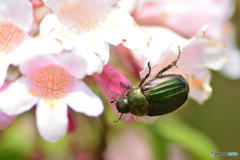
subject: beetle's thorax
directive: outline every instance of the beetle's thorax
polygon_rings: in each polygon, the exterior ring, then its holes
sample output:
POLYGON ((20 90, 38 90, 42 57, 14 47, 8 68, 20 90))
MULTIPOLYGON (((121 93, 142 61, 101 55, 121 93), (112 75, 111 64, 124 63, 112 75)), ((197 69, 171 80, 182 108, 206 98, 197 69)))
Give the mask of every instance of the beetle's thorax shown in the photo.
POLYGON ((149 105, 147 100, 145 96, 142 92, 140 88, 132 88, 134 89, 130 89, 127 93, 126 96, 128 100, 128 106, 130 107, 130 111, 133 115, 140 116, 146 115, 148 111, 148 107, 149 105))

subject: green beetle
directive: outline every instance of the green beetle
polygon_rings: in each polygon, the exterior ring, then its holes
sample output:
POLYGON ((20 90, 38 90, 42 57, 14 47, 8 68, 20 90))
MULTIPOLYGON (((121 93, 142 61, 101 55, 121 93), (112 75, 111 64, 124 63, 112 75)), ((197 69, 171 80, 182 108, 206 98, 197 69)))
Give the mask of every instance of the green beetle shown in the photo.
POLYGON ((179 47, 179 53, 177 59, 167 66, 160 71, 158 73, 155 78, 144 83, 150 75, 151 71, 150 62, 148 62, 148 66, 149 70, 148 74, 142 79, 138 87, 126 85, 121 82, 120 81, 120 85, 124 88, 129 89, 127 93, 121 98, 112 100, 111 103, 116 102, 116 107, 119 113, 121 113, 120 118, 114 121, 115 122, 119 121, 124 113, 130 113, 136 116, 146 116, 144 115, 153 116, 157 116, 169 113, 174 111, 183 105, 186 101, 188 97, 189 91, 189 87, 188 83, 181 75, 177 74, 167 74, 163 75, 163 73, 171 68, 176 65, 180 57, 181 53, 179 47))

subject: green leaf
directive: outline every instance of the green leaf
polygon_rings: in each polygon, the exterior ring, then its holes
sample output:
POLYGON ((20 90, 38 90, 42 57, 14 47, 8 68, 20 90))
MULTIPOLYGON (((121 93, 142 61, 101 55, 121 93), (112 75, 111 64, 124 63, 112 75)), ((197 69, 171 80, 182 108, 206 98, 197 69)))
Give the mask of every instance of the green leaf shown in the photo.
POLYGON ((164 116, 159 118, 153 125, 157 134, 162 137, 167 141, 171 143, 175 144, 179 146, 189 153, 194 159, 199 160, 208 160, 219 159, 219 157, 212 157, 210 156, 210 152, 215 151, 213 152, 218 152, 217 148, 210 138, 205 135, 199 131, 196 130, 184 123, 178 118, 176 116, 168 115, 169 116, 164 116))

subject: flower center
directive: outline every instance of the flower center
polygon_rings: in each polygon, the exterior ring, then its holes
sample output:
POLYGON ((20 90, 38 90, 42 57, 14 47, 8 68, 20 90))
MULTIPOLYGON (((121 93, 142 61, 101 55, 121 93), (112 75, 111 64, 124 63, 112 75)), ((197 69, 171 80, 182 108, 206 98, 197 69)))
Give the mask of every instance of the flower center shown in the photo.
POLYGON ((0 57, 0 61, 5 56, 1 54, 8 54, 10 52, 21 43, 24 37, 24 31, 19 28, 11 23, 7 22, 8 21, 2 20, 0 19, 0 53, 1 53, 0 57))
POLYGON ((32 80, 33 85, 33 89, 32 93, 37 96, 43 97, 46 99, 57 99, 65 97, 69 92, 74 82, 74 77, 69 74, 63 69, 57 66, 53 65, 46 67, 41 69, 33 75, 32 80))

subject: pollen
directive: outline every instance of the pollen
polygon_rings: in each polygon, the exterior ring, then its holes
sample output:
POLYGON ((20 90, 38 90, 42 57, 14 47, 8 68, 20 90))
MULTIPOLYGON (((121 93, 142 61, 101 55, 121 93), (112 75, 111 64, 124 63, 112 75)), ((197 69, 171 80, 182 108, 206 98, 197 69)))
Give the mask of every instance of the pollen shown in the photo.
POLYGON ((0 19, 0 52, 2 54, 7 54, 11 52, 15 47, 19 46, 23 39, 25 34, 24 35, 24 31, 19 28, 11 23, 4 20, 0 19))
POLYGON ((32 76, 33 90, 32 88, 31 92, 33 95, 42 97, 46 99, 59 99, 64 97, 67 96, 74 82, 74 77, 69 74, 63 69, 58 66, 52 65, 41 69, 32 76))

